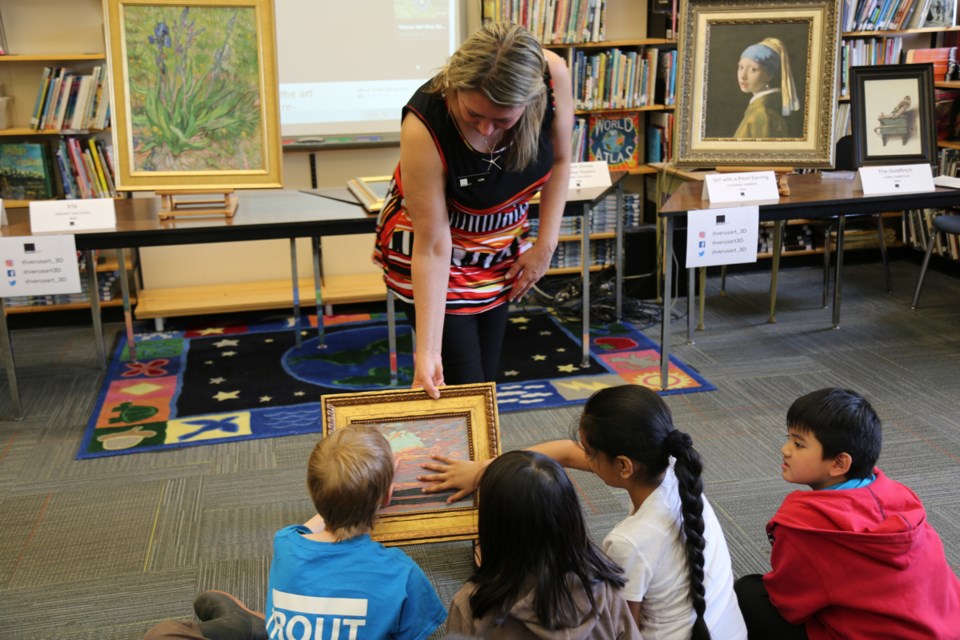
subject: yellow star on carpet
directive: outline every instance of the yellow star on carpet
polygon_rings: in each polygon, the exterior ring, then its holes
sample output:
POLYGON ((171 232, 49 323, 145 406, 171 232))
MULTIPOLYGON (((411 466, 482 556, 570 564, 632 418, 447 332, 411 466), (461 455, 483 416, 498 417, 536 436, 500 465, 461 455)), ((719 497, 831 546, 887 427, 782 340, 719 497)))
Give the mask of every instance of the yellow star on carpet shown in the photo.
POLYGON ((222 377, 217 377, 215 378, 211 378, 210 380, 210 384, 221 384, 219 383, 225 382, 226 379, 222 377))
POLYGON ((555 351, 559 353, 563 353, 567 350, 563 347, 558 347, 555 351))
POLYGON ((211 328, 203 329, 197 332, 199 334, 204 336, 213 335, 222 335, 225 329, 222 327, 219 328, 211 328))
POLYGON ((302 391, 298 391, 293 393, 293 395, 298 396, 304 396, 305 394, 306 393, 302 391))
POLYGON ((571 373, 576 372, 578 368, 577 365, 571 364, 565 365, 559 365, 556 369, 560 372, 571 373))
POLYGON ((272 400, 272 396, 264 395, 259 398, 260 403, 261 402, 268 402, 272 400))
POLYGON ((548 330, 543 330, 539 332, 539 335, 546 336, 552 335, 552 332, 548 330))
POLYGON ((513 370, 509 370, 504 372, 504 376, 515 376, 519 375, 519 371, 513 370))
POLYGON ((236 351, 225 351, 220 354, 225 357, 230 357, 236 355, 236 351))
POLYGON ((239 341, 231 339, 224 339, 212 344, 217 347, 221 348, 229 346, 237 346, 239 341))
POLYGON ((209 360, 203 362, 205 363, 203 364, 208 365, 213 365, 214 363, 213 361, 209 360))
POLYGON ((509 319, 510 322, 514 324, 526 324, 530 322, 529 318, 523 316, 514 317, 509 319))
POLYGON ((543 355, 537 354, 538 355, 533 355, 532 358, 535 361, 543 361, 547 359, 547 355, 543 355))
POLYGON ((211 397, 217 400, 222 402, 223 401, 233 399, 238 399, 240 391, 239 390, 235 391, 225 392, 222 391, 211 397))
POLYGON ((263 341, 266 343, 273 343, 274 341, 274 339, 270 338, 268 338, 263 341))

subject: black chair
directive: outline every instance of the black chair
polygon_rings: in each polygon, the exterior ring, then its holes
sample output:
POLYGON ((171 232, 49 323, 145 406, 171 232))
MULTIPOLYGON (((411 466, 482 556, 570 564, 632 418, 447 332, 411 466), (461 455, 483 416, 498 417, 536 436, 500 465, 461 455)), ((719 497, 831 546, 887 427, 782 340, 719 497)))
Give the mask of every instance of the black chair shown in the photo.
POLYGON ((920 294, 933 249, 936 244, 935 233, 939 232, 952 235, 960 235, 960 215, 945 214, 934 217, 932 221, 933 228, 927 239, 927 246, 916 288, 911 305, 911 309, 916 310, 920 294))

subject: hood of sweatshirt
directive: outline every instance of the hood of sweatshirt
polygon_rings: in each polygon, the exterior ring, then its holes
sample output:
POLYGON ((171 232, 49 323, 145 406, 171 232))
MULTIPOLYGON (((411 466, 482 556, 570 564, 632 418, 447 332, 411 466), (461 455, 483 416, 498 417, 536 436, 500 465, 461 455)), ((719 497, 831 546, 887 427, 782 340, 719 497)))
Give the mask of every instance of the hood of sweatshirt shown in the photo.
POLYGON ((876 480, 868 486, 854 489, 797 491, 788 495, 777 513, 767 526, 767 534, 774 540, 778 527, 787 527, 797 531, 814 533, 826 542, 855 549, 857 553, 879 562, 900 568, 910 565, 915 553, 919 553, 917 542, 922 538, 926 514, 920 499, 911 491, 887 478, 879 469, 875 469, 876 480))
POLYGON ((616 593, 604 583, 596 583, 593 588, 596 610, 591 609, 589 600, 581 582, 575 578, 570 578, 570 582, 576 606, 576 625, 562 630, 548 630, 541 626, 534 607, 534 592, 532 588, 528 591, 515 603, 510 612, 511 617, 526 628, 533 637, 554 640, 575 640, 604 637, 609 631, 600 627, 602 620, 608 620, 612 617, 607 612, 616 593))

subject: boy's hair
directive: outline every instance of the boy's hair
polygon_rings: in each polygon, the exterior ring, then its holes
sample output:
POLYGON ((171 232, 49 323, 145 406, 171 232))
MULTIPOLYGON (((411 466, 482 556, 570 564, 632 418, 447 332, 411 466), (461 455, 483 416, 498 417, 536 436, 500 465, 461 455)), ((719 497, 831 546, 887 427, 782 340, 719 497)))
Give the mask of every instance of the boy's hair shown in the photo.
POLYGON ((324 520, 326 529, 340 541, 365 533, 372 528, 376 513, 382 504, 393 481, 394 467, 391 447, 381 432, 372 426, 354 425, 335 430, 316 444, 308 462, 307 487, 318 513, 324 520))
POLYGON ((576 580, 580 582, 593 609, 598 607, 594 597, 594 583, 604 582, 619 590, 625 583, 620 568, 602 553, 589 538, 576 491, 564 469, 551 458, 531 451, 511 451, 496 458, 483 473, 479 488, 478 535, 483 559, 470 580, 478 586, 469 600, 474 617, 479 618, 492 611, 498 620, 506 617, 533 580, 534 590, 533 604, 539 623, 547 630, 568 629, 577 625, 580 613, 574 598, 576 580))
POLYGON ((787 413, 787 426, 804 433, 812 433, 822 446, 824 460, 834 458, 845 451, 852 459, 851 467, 846 475, 848 479, 870 478, 880 454, 882 443, 881 421, 868 401, 857 392, 836 388, 826 388, 806 394, 794 401, 787 413))

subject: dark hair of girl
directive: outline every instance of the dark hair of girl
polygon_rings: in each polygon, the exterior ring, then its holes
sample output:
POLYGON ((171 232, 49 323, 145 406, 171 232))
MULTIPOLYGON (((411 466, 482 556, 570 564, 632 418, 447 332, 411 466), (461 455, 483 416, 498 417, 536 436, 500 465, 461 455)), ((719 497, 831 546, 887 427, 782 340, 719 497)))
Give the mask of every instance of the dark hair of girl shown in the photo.
POLYGON ((499 456, 484 471, 479 487, 479 512, 478 525, 482 562, 469 580, 478 586, 469 599, 473 614, 477 619, 492 611, 498 621, 504 619, 532 582, 535 590, 534 605, 539 623, 549 631, 577 626, 581 615, 574 597, 576 580, 582 584, 593 609, 597 607, 593 592, 595 583, 604 582, 619 590, 625 584, 620 567, 606 557, 589 538, 575 489, 562 467, 550 458, 531 451, 512 451, 499 456))
POLYGON ((666 471, 671 456, 675 458, 674 471, 677 478, 683 521, 682 529, 689 571, 689 582, 693 608, 696 616, 691 638, 695 640, 706 640, 711 637, 703 616, 706 608, 704 580, 704 540, 702 461, 693 446, 689 435, 674 428, 670 409, 655 392, 638 385, 624 385, 602 389, 593 394, 586 403, 579 425, 584 446, 591 452, 601 452, 612 459, 622 455, 642 466, 646 480, 654 480, 666 471))

